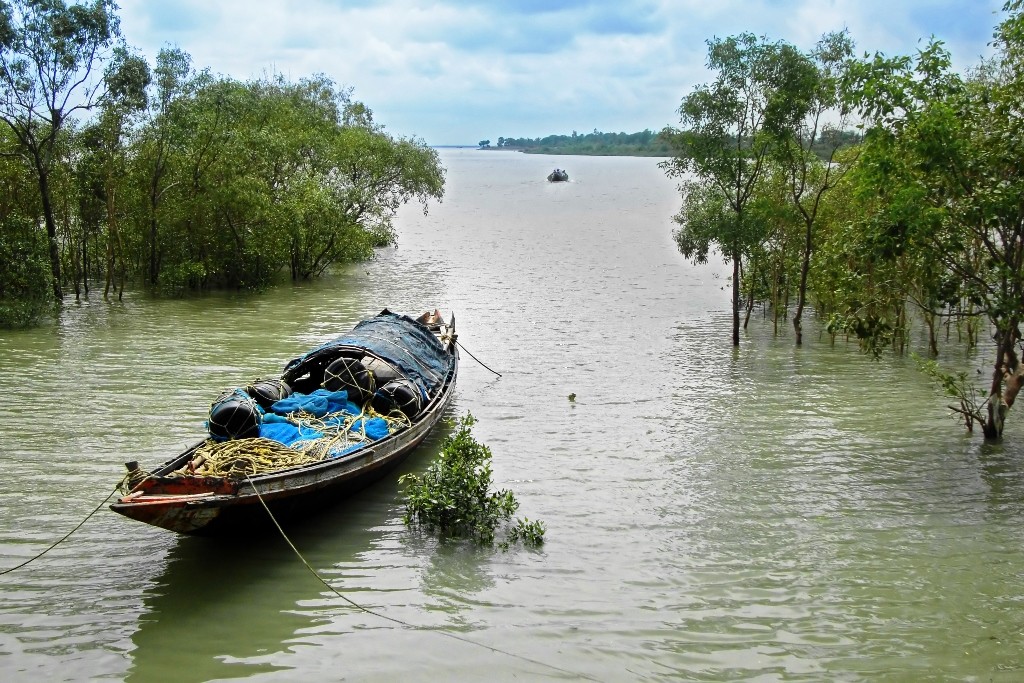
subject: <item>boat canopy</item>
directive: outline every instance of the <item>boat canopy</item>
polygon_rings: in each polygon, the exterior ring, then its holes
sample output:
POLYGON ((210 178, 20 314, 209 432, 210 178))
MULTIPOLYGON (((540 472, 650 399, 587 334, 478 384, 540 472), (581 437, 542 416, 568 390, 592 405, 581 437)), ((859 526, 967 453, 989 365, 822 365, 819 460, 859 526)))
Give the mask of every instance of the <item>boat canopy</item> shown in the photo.
POLYGON ((447 352, 435 335, 425 326, 408 316, 393 313, 386 309, 374 317, 360 322, 353 330, 327 342, 288 363, 283 372, 287 374, 307 362, 329 356, 347 347, 363 348, 389 362, 430 396, 441 385, 455 361, 453 355, 447 352))

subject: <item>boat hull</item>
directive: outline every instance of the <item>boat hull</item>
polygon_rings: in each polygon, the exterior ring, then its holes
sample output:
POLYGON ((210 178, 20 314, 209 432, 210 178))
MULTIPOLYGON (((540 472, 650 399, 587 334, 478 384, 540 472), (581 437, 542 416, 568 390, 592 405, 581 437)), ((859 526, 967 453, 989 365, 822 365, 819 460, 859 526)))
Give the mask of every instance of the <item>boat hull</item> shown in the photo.
POLYGON ((183 534, 209 536, 263 532, 273 527, 274 521, 285 524, 336 504, 384 477, 402 463, 440 421, 453 400, 458 366, 458 355, 453 335, 447 347, 454 359, 439 391, 410 426, 364 447, 339 457, 258 476, 229 479, 213 479, 197 477, 163 478, 187 464, 199 443, 154 470, 153 477, 161 479, 159 486, 147 488, 142 484, 110 506, 111 510, 132 519, 183 534))
POLYGON ((285 523, 309 515, 338 503, 353 493, 363 489, 382 478, 403 462, 418 445, 418 440, 382 457, 374 453, 367 453, 364 461, 338 472, 292 474, 286 481, 271 485, 266 482, 254 481, 255 486, 241 486, 238 495, 208 497, 200 493, 183 495, 172 499, 111 504, 112 510, 135 520, 184 534, 213 535, 251 531, 264 531, 273 524, 264 503, 279 523, 285 523))

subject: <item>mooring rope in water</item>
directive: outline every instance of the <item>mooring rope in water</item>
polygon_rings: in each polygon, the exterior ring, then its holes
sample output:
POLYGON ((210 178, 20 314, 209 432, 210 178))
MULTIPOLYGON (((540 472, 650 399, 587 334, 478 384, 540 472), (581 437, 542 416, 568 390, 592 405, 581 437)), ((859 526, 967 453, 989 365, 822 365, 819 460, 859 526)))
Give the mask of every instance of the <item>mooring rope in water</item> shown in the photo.
POLYGON ((434 633, 522 661, 585 680, 600 681, 588 675, 575 671, 568 670, 551 664, 492 646, 446 631, 412 624, 370 609, 354 601, 337 590, 329 583, 310 565, 285 532, 257 489, 249 477, 245 476, 264 509, 282 537, 311 574, 330 591, 353 607, 365 613, 410 629, 434 633))
POLYGON ((502 377, 502 374, 495 371, 478 359, 470 352, 457 340, 455 342, 459 347, 461 349, 467 353, 470 357, 487 370, 498 376, 499 378, 502 377))
POLYGON ((21 568, 38 559, 53 549, 66 540, 79 529, 97 512, 104 506, 111 496, 117 493, 127 478, 127 474, 102 501, 76 526, 64 536, 41 552, 18 565, 4 570, 0 570, 0 576, 9 573, 21 568))

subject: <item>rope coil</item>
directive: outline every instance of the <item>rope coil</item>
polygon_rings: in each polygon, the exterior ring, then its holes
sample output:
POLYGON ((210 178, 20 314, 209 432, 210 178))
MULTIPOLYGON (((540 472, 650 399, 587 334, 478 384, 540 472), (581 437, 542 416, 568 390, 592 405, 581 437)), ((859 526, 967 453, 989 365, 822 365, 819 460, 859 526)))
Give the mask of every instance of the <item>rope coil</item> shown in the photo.
POLYGON ((223 441, 207 440, 194 451, 193 456, 187 464, 174 472, 174 476, 229 477, 255 476, 318 462, 341 454, 373 440, 366 435, 365 422, 369 419, 380 418, 386 422, 389 434, 410 426, 411 420, 397 409, 384 416, 367 405, 358 416, 339 412, 318 417, 302 412, 289 414, 286 420, 300 429, 315 430, 324 436, 295 441, 289 446, 268 438, 254 437, 223 441))

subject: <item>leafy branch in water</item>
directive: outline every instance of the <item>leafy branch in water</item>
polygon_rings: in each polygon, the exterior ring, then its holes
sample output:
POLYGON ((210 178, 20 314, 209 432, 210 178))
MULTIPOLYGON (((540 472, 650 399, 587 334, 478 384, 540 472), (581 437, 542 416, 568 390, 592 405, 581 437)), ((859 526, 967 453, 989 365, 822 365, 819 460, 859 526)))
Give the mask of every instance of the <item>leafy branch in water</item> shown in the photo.
MULTIPOLYGON (((402 519, 406 525, 420 524, 432 532, 436 530, 443 537, 470 538, 483 547, 495 544, 495 531, 501 524, 509 522, 520 504, 509 490, 491 492, 491 450, 473 437, 471 430, 476 421, 470 413, 458 421, 456 432, 445 439, 439 456, 422 475, 405 474, 398 480, 404 491, 406 509, 402 519)), ((508 529, 507 538, 497 544, 504 550, 519 541, 530 548, 543 544, 544 527, 543 522, 517 519, 508 529)))
POLYGON ((886 346, 892 343, 894 328, 885 318, 875 315, 841 314, 835 313, 829 316, 826 325, 826 332, 833 336, 843 333, 855 336, 862 350, 871 354, 875 360, 880 358, 886 346))
POLYGON ((981 399, 977 388, 969 381, 967 372, 950 373, 942 370, 934 360, 925 360, 913 353, 914 359, 921 371, 934 380, 941 386, 946 396, 952 397, 958 401, 959 405, 950 405, 949 409, 958 415, 958 420, 963 422, 968 432, 973 432, 974 423, 985 424, 985 415, 983 411, 988 399, 981 399))

